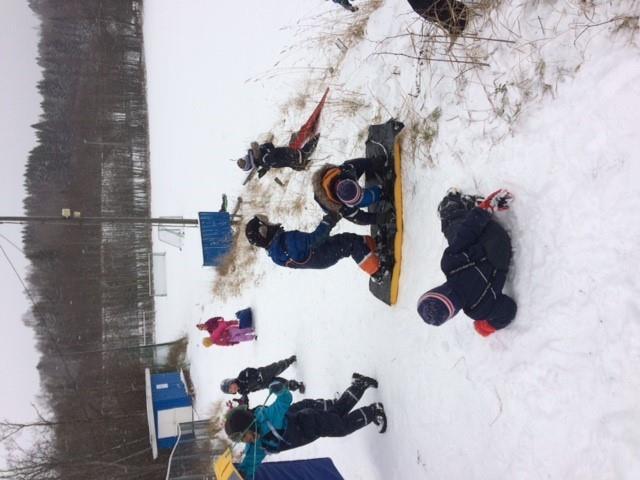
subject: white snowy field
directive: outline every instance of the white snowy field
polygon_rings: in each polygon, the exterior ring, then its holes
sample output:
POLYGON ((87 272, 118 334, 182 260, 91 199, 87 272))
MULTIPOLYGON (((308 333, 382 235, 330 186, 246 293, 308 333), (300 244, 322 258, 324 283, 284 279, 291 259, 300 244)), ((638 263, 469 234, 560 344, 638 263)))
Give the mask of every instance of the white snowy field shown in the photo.
MULTIPOLYGON (((390 308, 369 295, 366 278, 349 258, 326 271, 288 270, 274 265, 259 251, 255 265, 232 273, 234 288, 226 290, 213 269, 202 268, 198 230, 189 230, 182 252, 157 242, 154 249, 168 252, 169 296, 158 299, 158 341, 188 333, 190 358, 198 396, 196 409, 204 418, 221 395, 218 382, 247 366, 259 366, 297 353, 299 361, 286 375, 307 382, 307 397, 329 398, 346 387, 354 370, 378 378, 381 388, 368 392, 362 402, 383 401, 389 416, 389 432, 380 436, 372 426, 343 439, 326 439, 271 458, 275 460, 330 456, 346 479, 428 478, 433 479, 640 479, 640 301, 640 189, 638 114, 640 107, 639 3, 635 1, 479 2, 467 32, 483 38, 460 38, 447 53, 448 39, 420 35, 442 33, 419 20, 404 0, 354 2, 362 8, 355 16, 323 0, 296 0, 227 2, 154 0, 146 3, 145 24, 149 90, 154 214, 193 217, 199 211, 218 210, 221 193, 244 196, 246 218, 262 210, 288 228, 312 229, 322 216, 313 200, 309 173, 272 172, 248 189, 240 187, 245 175, 229 160, 242 155, 250 142, 272 132, 280 145, 305 119, 327 85, 332 89, 322 120, 322 136, 311 171, 326 161, 337 163, 363 154, 367 125, 394 116, 407 124, 402 138, 405 227, 403 274, 398 304, 390 308), (420 294, 444 281, 438 264, 445 244, 434 209, 449 186, 484 194, 505 186, 517 197, 510 211, 498 215, 513 236, 514 260, 507 290, 518 302, 518 314, 513 324, 485 340, 462 313, 439 329, 423 324, 414 307, 420 294), (254 308, 260 341, 228 348, 203 348, 194 324, 216 314, 229 315, 248 304, 254 308), (286 182, 284 188, 274 182, 275 175, 286 182), (432 63, 410 57, 430 56, 432 63)), ((343 221, 335 231, 365 231, 343 221)), ((267 395, 253 394, 255 404, 267 395)), ((250 249, 240 238, 243 255, 250 249)))

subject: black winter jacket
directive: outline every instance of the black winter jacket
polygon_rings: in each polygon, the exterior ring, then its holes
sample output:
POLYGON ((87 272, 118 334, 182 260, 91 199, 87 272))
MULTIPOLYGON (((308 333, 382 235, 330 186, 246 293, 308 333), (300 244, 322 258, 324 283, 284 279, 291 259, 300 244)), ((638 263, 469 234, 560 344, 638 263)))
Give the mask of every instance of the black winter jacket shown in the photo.
POLYGON ((237 375, 237 383, 239 387, 239 393, 244 396, 249 393, 268 388, 272 381, 289 366, 293 363, 291 359, 285 359, 260 368, 252 368, 250 367, 243 370, 237 375))
POLYGON ((467 316, 475 320, 485 320, 496 329, 504 328, 514 319, 517 307, 512 299, 502 293, 508 270, 508 266, 511 255, 511 244, 508 234, 501 226, 491 219, 491 214, 479 208, 473 208, 459 225, 448 247, 444 252, 441 261, 441 269, 445 273, 447 281, 461 300, 463 310, 467 316))

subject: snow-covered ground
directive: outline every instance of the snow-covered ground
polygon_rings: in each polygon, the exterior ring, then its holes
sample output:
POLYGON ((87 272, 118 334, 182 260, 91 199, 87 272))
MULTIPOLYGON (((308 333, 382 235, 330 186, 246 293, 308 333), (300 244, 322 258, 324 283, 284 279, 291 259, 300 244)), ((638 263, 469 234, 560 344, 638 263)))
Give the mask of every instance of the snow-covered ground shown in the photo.
MULTIPOLYGON (((196 408, 203 418, 220 398, 219 381, 250 365, 255 367, 297 353, 300 362, 286 374, 308 383, 307 397, 330 397, 347 386, 354 370, 377 377, 381 389, 367 392, 362 404, 380 400, 387 406, 390 428, 383 436, 370 427, 344 439, 325 439, 273 458, 282 459, 330 456, 347 479, 404 478, 461 479, 631 479, 640 478, 640 377, 636 374, 640 356, 640 248, 640 138, 636 116, 640 105, 640 60, 637 35, 640 6, 636 1, 480 2, 468 31, 482 38, 462 38, 447 52, 448 40, 437 36, 426 42, 420 33, 442 33, 420 21, 404 0, 362 1, 356 16, 322 0, 216 2, 191 0, 187 2, 147 2, 145 19, 150 109, 154 214, 194 216, 198 211, 217 210, 222 192, 246 198, 245 216, 263 210, 288 228, 311 229, 322 215, 312 198, 309 173, 271 173, 243 191, 243 173, 228 159, 240 157, 250 141, 272 132, 282 145, 307 116, 327 85, 332 89, 322 120, 322 137, 311 170, 326 161, 337 163, 362 154, 367 125, 394 116, 408 124, 402 137, 405 222, 404 259, 398 305, 387 307, 369 294, 364 274, 349 259, 326 271, 289 270, 274 266, 262 251, 253 266, 233 273, 233 281, 216 279, 213 269, 202 268, 198 230, 189 230, 182 252, 158 242, 154 248, 168 251, 169 296, 157 299, 159 341, 189 333, 189 351, 198 397, 196 408), (439 329, 425 325, 414 311, 418 295, 443 281, 438 262, 446 243, 439 230, 435 207, 449 186, 483 194, 504 186, 517 196, 511 210, 498 216, 512 234, 515 256, 508 290, 520 307, 514 324, 486 339, 478 336, 462 313, 439 329), (202 348, 194 324, 215 314, 229 315, 248 304, 254 308, 260 341, 228 348, 202 348), (437 60, 430 63, 410 58, 421 54, 437 60), (276 175, 286 182, 284 189, 273 181, 276 175)), ((341 221, 336 231, 364 230, 341 221)), ((266 394, 254 394, 252 401, 260 403, 266 394)), ((249 250, 241 238, 242 255, 249 250)))

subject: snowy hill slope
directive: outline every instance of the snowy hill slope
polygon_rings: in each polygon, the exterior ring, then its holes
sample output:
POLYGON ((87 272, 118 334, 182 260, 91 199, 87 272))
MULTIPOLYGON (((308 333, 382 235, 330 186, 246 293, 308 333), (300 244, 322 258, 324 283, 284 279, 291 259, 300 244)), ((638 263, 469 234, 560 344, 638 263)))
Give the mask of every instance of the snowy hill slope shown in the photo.
MULTIPOLYGON (((255 136, 270 129, 282 144, 309 113, 326 84, 333 89, 323 116, 322 135, 312 168, 362 155, 367 124, 395 116, 408 124, 402 140, 405 219, 404 261, 399 303, 390 309, 368 294, 366 278, 349 259, 326 271, 296 271, 275 267, 261 251, 253 267, 234 272, 234 292, 223 291, 225 282, 200 266, 197 232, 189 232, 184 252, 169 251, 170 295, 158 303, 161 340, 186 330, 193 341, 189 351, 198 392, 198 409, 204 416, 212 401, 219 400, 218 381, 249 365, 256 366, 297 353, 300 362, 289 375, 307 382, 307 397, 331 397, 346 386, 353 370, 376 376, 382 387, 367 394, 363 402, 384 401, 391 426, 383 437, 370 428, 343 439, 324 439, 277 457, 281 459, 331 455, 345 478, 524 479, 551 478, 631 479, 640 476, 639 381, 635 371, 640 358, 639 283, 640 248, 639 137, 636 117, 640 103, 637 2, 481 2, 469 29, 477 38, 461 38, 451 49, 435 27, 425 26, 402 0, 370 1, 354 16, 324 1, 280 1, 277 9, 256 1, 219 10, 207 2, 189 2, 190 9, 153 3, 146 6, 155 213, 192 215, 197 210, 215 209, 222 191, 248 198, 245 216, 263 210, 289 228, 313 228, 322 215, 312 198, 308 174, 271 173, 247 190, 233 189, 244 177, 228 159, 238 155, 255 136), (512 326, 484 340, 462 314, 438 329, 424 325, 414 310, 418 295, 443 281, 438 262, 445 245, 434 208, 449 186, 480 194, 505 186, 517 196, 511 210, 498 216, 512 234, 515 255, 508 291, 518 301, 519 313, 512 326), (256 310, 259 342, 218 350, 199 347, 195 322, 217 313, 229 316, 248 303, 256 310), (248 31, 260 31, 263 42, 237 34, 228 21, 239 17, 248 31), (286 182, 284 189, 272 181, 276 175, 286 182), (432 57, 432 63, 410 57, 432 57)), ((363 231, 342 221, 337 231, 363 231)))

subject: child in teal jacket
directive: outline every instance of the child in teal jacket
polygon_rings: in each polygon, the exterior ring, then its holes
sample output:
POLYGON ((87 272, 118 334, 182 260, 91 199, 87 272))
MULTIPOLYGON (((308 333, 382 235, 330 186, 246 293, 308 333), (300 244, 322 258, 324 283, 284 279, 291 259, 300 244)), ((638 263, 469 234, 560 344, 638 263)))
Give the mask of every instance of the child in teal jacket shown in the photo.
POLYGON ((276 395, 276 399, 271 405, 258 407, 251 411, 244 407, 237 407, 230 412, 225 423, 225 431, 232 440, 245 442, 244 458, 238 468, 245 476, 251 477, 268 453, 276 453, 308 444, 321 437, 340 437, 348 435, 372 422, 378 425, 381 433, 386 432, 386 417, 382 403, 376 403, 351 411, 369 386, 377 388, 377 380, 355 373, 351 385, 338 400, 304 400, 292 404, 292 396, 283 382, 275 381, 269 386, 270 393, 276 395))

